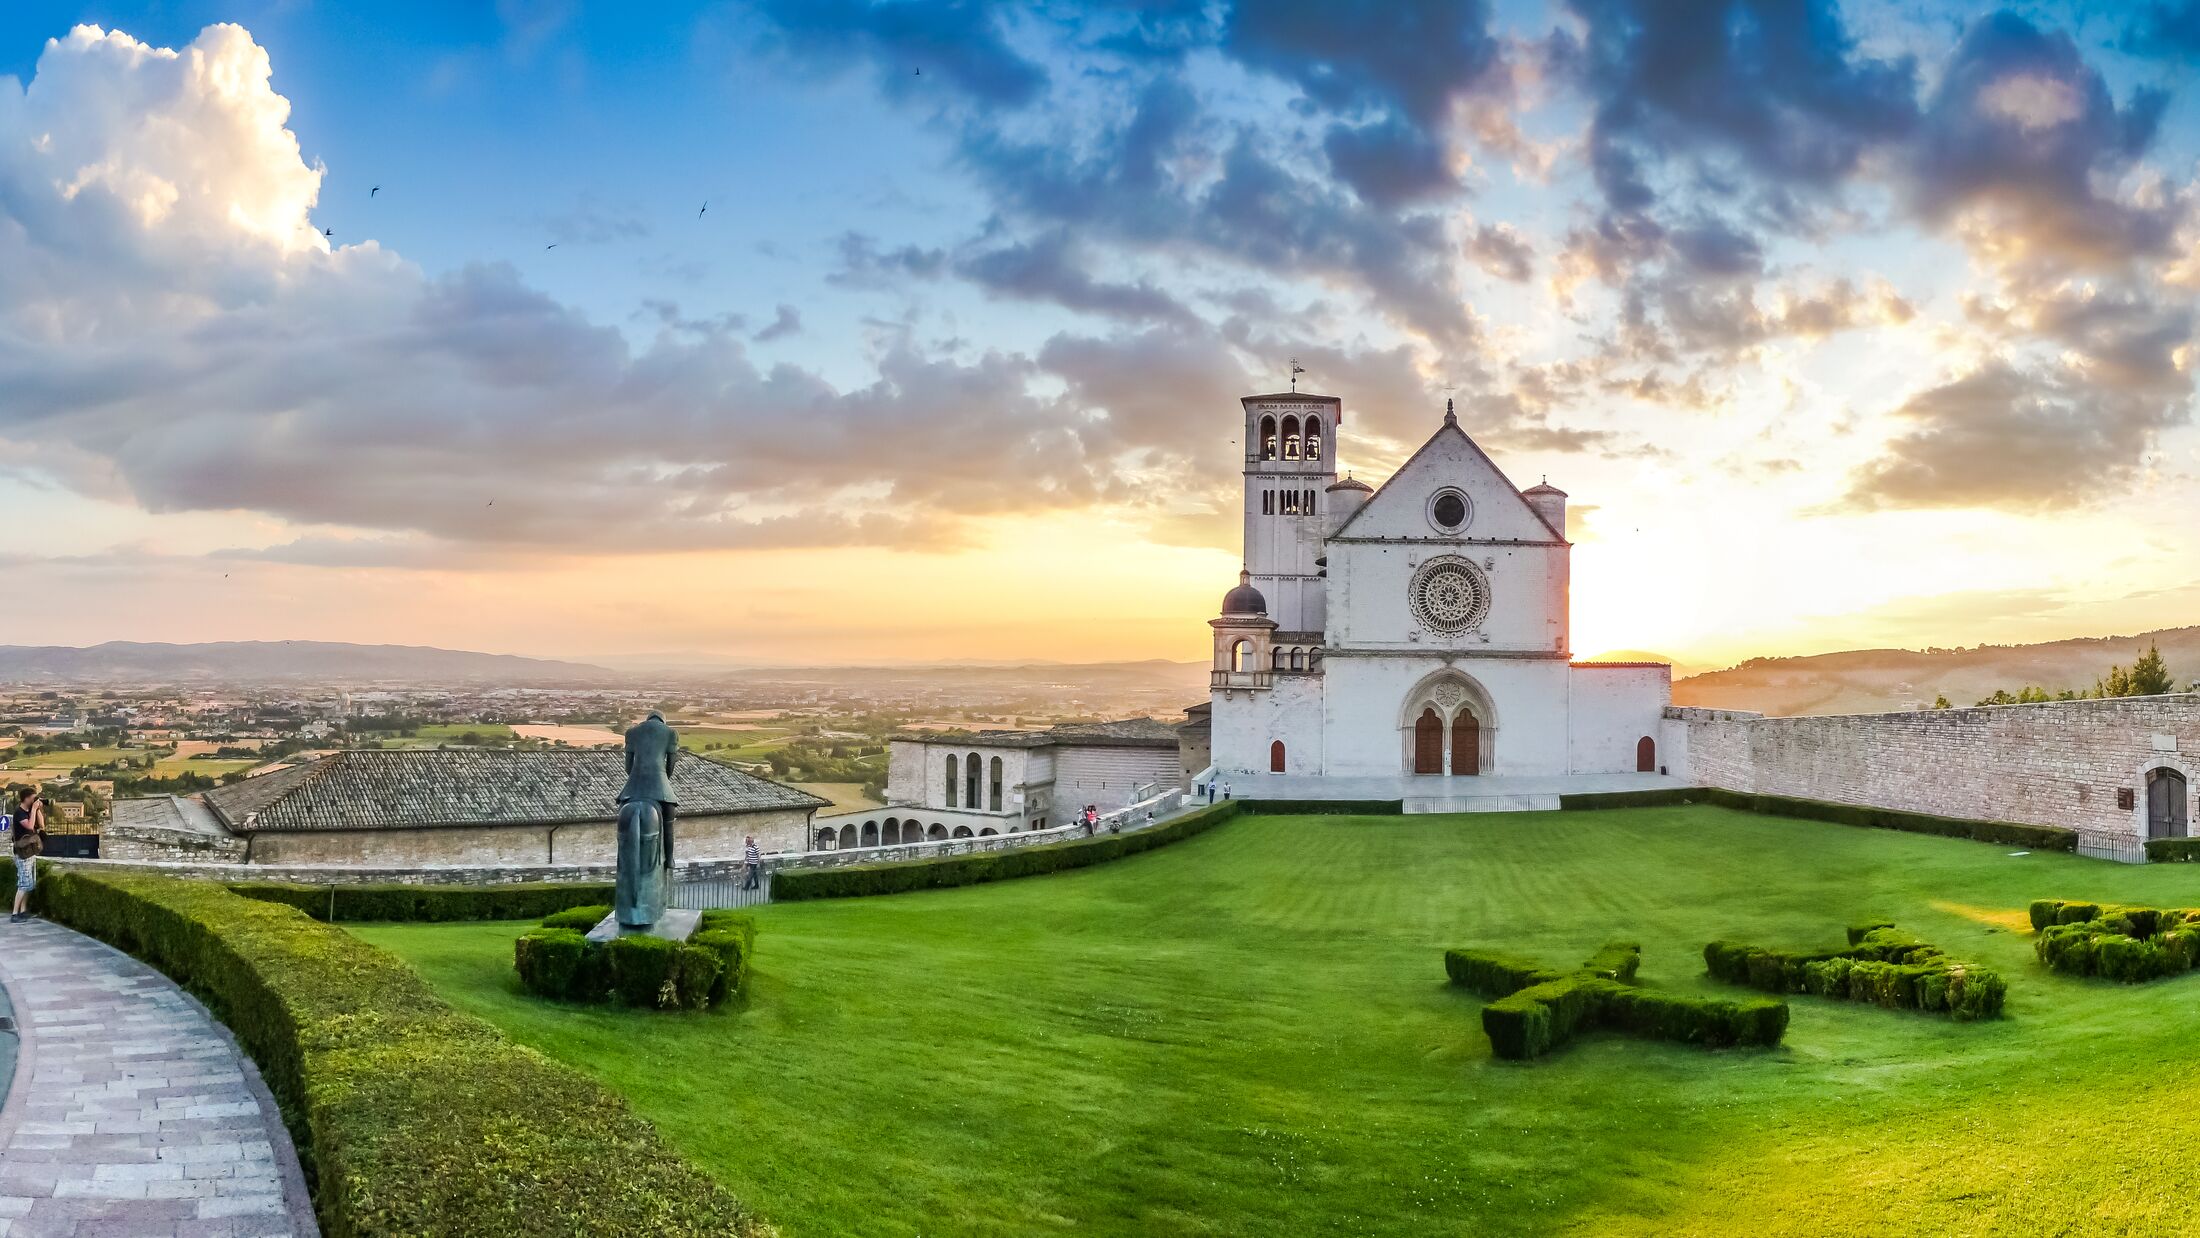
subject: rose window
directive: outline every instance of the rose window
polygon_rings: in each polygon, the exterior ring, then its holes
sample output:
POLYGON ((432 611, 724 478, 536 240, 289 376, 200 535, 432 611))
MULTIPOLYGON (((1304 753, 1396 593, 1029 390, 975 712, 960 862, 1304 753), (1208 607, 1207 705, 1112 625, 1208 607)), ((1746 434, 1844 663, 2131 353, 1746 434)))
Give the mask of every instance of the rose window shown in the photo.
POLYGON ((1410 606, 1415 619, 1426 629, 1444 633, 1456 633, 1473 629, 1486 617, 1490 603, 1490 591, 1486 576, 1467 560, 1446 557, 1431 561, 1416 572, 1410 587, 1410 606))

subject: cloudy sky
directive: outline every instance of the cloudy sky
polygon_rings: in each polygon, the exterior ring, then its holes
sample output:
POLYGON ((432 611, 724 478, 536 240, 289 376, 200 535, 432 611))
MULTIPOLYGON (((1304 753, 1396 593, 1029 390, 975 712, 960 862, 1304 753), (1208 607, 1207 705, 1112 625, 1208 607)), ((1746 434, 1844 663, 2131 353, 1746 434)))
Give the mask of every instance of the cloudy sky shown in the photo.
POLYGON ((1444 399, 1521 485, 1545 476, 1574 496, 1576 651, 1655 650, 1695 664, 1844 647, 2024 641, 2200 622, 2200 433, 2191 424, 2200 237, 2200 0, 2085 5, 1633 0, 1175 0, 1082 4, 827 0, 697 3, 12 0, 0 22, 0 643, 303 638, 413 642, 563 656, 698 650, 752 661, 1204 657, 1204 623, 1237 569, 1237 396, 1281 387, 1296 356, 1308 387, 1344 397, 1346 464, 1377 481, 1438 424, 1444 399))

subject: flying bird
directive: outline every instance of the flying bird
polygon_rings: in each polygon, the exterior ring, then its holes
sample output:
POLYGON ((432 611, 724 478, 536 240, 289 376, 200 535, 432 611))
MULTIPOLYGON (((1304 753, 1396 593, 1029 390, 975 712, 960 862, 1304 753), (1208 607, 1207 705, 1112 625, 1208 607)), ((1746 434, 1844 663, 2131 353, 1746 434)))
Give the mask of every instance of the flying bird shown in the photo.
POLYGON ((323 234, 325 238, 333 238, 333 229, 323 229, 323 234))
POLYGON ((495 501, 492 499, 485 504, 485 507, 493 507, 495 501))
POLYGON ((708 204, 706 200, 698 212, 698 219, 700 219, 707 210, 708 204))
POLYGON ((380 187, 379 184, 370 188, 370 199, 379 194, 380 187))
POLYGON ((551 243, 545 247, 546 251, 554 249, 557 247, 557 243, 551 243))

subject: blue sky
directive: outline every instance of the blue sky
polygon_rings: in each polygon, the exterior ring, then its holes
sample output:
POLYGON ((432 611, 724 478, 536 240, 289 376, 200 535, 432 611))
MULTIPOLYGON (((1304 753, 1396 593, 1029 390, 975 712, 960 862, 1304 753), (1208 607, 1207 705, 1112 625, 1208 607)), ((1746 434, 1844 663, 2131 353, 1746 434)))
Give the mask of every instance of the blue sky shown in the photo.
POLYGON ((1201 656, 1202 620, 1235 574, 1234 396, 1278 385, 1292 356, 1347 403, 1346 460, 1378 479, 1432 428, 1445 395, 1517 481, 1548 474, 1575 495, 1577 647, 1652 649, 1703 662, 1816 648, 2040 639, 2182 623, 2200 592, 2200 452, 2190 425, 2200 5, 1535 2, 1012 4, 769 0, 755 4, 58 4, 29 0, 0 10, 0 497, 9 570, 82 605, 0 624, 0 641, 313 637, 402 640, 560 654, 696 649, 762 661, 993 656, 1201 656), (597 581, 648 580, 670 611, 639 645, 597 581))

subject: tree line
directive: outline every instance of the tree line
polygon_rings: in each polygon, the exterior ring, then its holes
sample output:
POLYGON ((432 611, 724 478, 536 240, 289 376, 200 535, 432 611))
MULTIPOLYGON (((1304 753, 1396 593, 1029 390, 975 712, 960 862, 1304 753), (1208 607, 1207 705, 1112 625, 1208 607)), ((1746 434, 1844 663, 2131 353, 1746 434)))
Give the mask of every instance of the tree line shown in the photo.
MULTIPOLYGON (((2052 694, 2035 685, 2026 685, 2013 693, 2002 687, 1976 704, 1986 706, 2158 695, 2179 690, 2156 646, 2151 643, 2148 651, 2127 668, 2117 663, 2089 689, 2064 689, 2052 694)), ((1955 708, 1943 692, 1936 696, 1933 709, 1955 708)), ((2188 686, 2187 690, 2200 691, 2200 681, 2188 686)))

